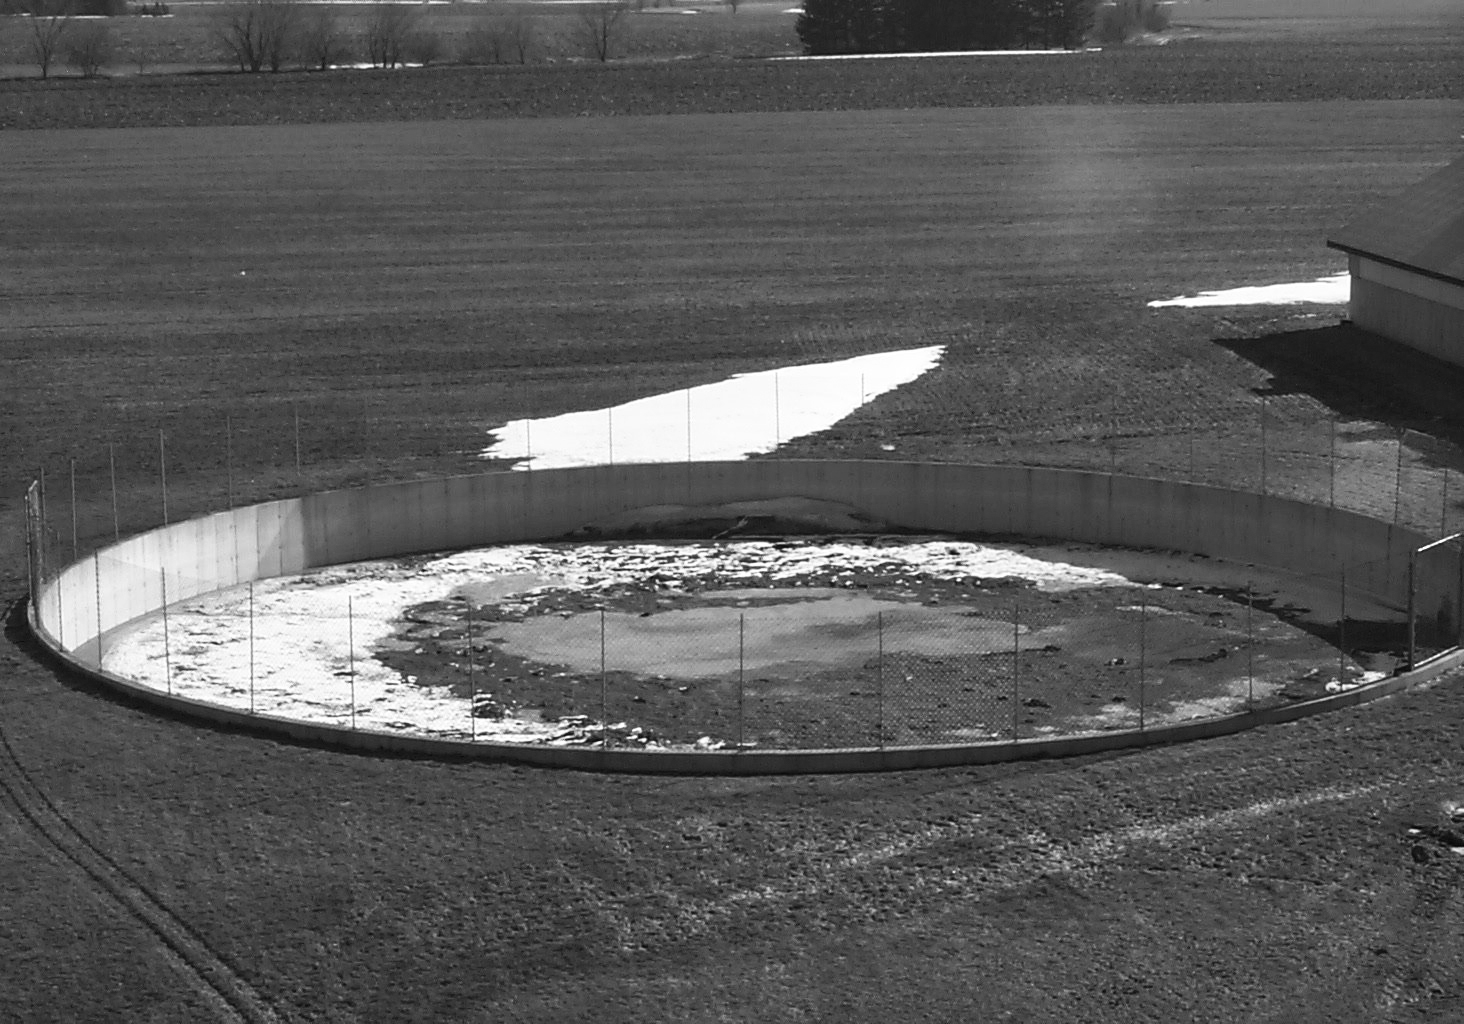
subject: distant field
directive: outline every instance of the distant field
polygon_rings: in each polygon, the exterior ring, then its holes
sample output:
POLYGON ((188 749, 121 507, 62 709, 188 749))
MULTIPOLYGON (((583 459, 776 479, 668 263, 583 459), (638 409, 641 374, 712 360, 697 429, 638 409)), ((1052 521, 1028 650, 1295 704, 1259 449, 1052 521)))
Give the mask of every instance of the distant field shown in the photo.
MULTIPOLYGON (((1390 514, 1395 427, 1459 438, 1455 375, 1414 365, 1334 327, 1339 310, 1148 310, 1147 300, 1232 285, 1313 278, 1339 266, 1320 241, 1328 228, 1457 154, 1461 108, 1449 101, 1127 105, 28 132, 0 136, 8 256, 0 275, 0 506, 15 525, 22 486, 43 466, 57 495, 77 458, 81 544, 110 532, 108 443, 115 443, 123 530, 158 522, 158 430, 167 438, 170 516, 310 488, 473 469, 487 430, 507 419, 601 404, 800 360, 935 343, 950 346, 939 369, 786 453, 974 459, 1098 466, 1254 485, 1258 394, 1270 395, 1272 456, 1290 459, 1278 486, 1315 486, 1323 426, 1340 417, 1350 499, 1390 514), (303 475, 293 467, 294 413, 301 417, 303 475), (232 434, 234 480, 225 479, 225 416, 232 434)), ((214 1004, 150 931, 61 854, 79 840, 41 838, 61 814, 194 937, 287 1020, 904 1020, 999 1016, 1036 1021, 1325 1021, 1404 1012, 1444 1020, 1464 1006, 1459 862, 1444 850, 1416 867, 1403 832, 1458 795, 1456 729, 1464 698, 1448 685, 1349 713, 1188 747, 1083 761, 869 777, 753 780, 645 779, 353 757, 197 728, 120 705, 41 666, 14 621, 0 650, 1 948, 32 952, 0 958, 0 1018, 198 1021, 214 1004), (56 888, 44 907, 15 878, 56 888)), ((19 598, 24 564, 18 528, 0 533, 0 593, 19 598)), ((1405 468, 1464 467, 1457 448, 1442 442, 1405 468)))
POLYGON ((1061 56, 971 57, 866 61, 786 62, 723 59, 370 71, 138 76, 109 80, 0 80, 0 129, 217 125, 641 115, 1085 105, 1464 98, 1464 78, 1456 70, 1463 34, 1423 37, 1404 44, 1366 37, 1350 41, 1275 40, 1249 44, 1207 40, 1061 56))
MULTIPOLYGON (((217 43, 222 4, 176 4, 169 18, 126 17, 108 20, 117 49, 101 81, 83 81, 63 65, 53 70, 59 79, 42 84, 25 56, 26 37, 19 19, 0 17, 0 128, 309 123, 336 121, 986 106, 1067 103, 1144 103, 1456 98, 1464 94, 1457 56, 1464 44, 1464 17, 1440 0, 1416 0, 1380 6, 1333 5, 1317 0, 1198 0, 1174 5, 1172 30, 1134 44, 1071 57, 978 57, 880 61, 876 69, 856 60, 810 64, 764 62, 800 53, 791 3, 777 0, 741 4, 736 12, 710 0, 646 6, 626 19, 607 66, 589 59, 574 5, 496 0, 423 6, 419 25, 443 42, 436 65, 423 70, 302 72, 296 60, 283 74, 233 74, 217 43), (525 64, 460 67, 470 33, 508 17, 526 17, 533 40, 525 64)), ((347 37, 359 37, 370 4, 334 4, 347 37)))
MULTIPOLYGON (((948 457, 989 456, 990 445, 1076 443, 1113 431, 1115 401, 1131 407, 1130 442, 1206 430, 1235 416, 1260 380, 1209 341, 1216 319, 1203 311, 1146 311, 1145 301, 1203 289, 1314 277, 1338 267, 1321 236, 1371 197, 1410 180, 1455 151, 1454 103, 1381 103, 754 115, 311 127, 12 134, 0 176, 14 242, 0 341, 15 357, 3 422, 20 449, 2 467, 12 495, 41 462, 101 458, 104 442, 173 432, 173 475, 219 463, 225 415, 232 415, 238 457, 274 458, 287 439, 268 423, 300 411, 310 463, 365 478, 366 466, 408 460, 461 466, 496 421, 603 405, 786 362, 937 343, 953 345, 941 371, 886 402, 861 429, 907 435, 916 450, 948 457), (87 413, 55 419, 62 394, 87 413), (1181 347, 1173 332, 1199 329, 1198 347, 1181 347), (1021 387, 1002 388, 1016 359, 1021 387)), ((878 435, 837 428, 820 443, 858 454, 877 448, 878 435)), ((152 442, 133 440, 119 454, 140 468, 152 460, 152 442)))

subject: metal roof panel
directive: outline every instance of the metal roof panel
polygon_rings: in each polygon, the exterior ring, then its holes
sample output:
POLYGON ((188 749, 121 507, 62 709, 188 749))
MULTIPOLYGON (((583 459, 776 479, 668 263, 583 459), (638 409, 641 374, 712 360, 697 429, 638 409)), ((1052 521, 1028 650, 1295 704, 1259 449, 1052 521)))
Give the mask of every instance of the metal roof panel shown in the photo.
POLYGON ((1429 276, 1464 283, 1464 158, 1442 168, 1397 196, 1367 211, 1328 238, 1328 245, 1348 252, 1374 257, 1388 263, 1417 270, 1429 276))

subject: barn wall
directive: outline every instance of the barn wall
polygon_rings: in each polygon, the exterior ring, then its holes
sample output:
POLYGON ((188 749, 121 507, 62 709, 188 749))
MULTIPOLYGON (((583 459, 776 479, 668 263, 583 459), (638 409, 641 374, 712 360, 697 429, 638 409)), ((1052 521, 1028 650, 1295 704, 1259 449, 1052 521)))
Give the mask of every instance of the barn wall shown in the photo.
POLYGON ((1417 349, 1442 360, 1464 367, 1464 287, 1413 273, 1352 254, 1350 258, 1351 284, 1350 317, 1359 327, 1417 349))

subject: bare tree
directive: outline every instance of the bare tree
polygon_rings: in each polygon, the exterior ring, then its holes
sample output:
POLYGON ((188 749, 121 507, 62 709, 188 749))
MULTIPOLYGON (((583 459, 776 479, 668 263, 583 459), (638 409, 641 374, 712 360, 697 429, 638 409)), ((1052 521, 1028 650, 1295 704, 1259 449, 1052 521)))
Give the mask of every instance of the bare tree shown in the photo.
POLYGON ((630 11, 629 4, 623 0, 603 0, 595 3, 586 4, 579 8, 579 24, 582 36, 590 55, 602 62, 606 62, 619 38, 624 20, 630 11))
POLYGON ((527 63, 530 55, 538 42, 533 19, 520 14, 499 15, 495 14, 482 19, 465 33, 458 60, 465 64, 498 64, 514 61, 521 64, 527 63))
POLYGON ((297 21, 297 7, 288 0, 247 0, 220 8, 215 31, 222 48, 238 64, 241 71, 258 72, 266 65, 276 73, 282 68, 292 49, 297 21))
POLYGON ((20 0, 19 9, 25 15, 29 30, 27 49, 40 71, 42 79, 48 78, 50 69, 61 52, 62 47, 71 28, 71 20, 76 8, 73 0, 20 0))
POLYGON ((409 39, 414 31, 417 19, 417 8, 399 3, 379 3, 374 5, 367 17, 362 39, 367 58, 375 66, 387 68, 395 67, 403 62, 409 39))
POLYGON ((526 64, 531 54, 538 45, 537 21, 533 18, 517 13, 507 18, 505 22, 505 44, 509 52, 516 56, 518 64, 526 64))
POLYGON ((67 62, 85 78, 94 78, 112 58, 114 45, 111 29, 104 23, 89 22, 76 25, 66 41, 65 50, 67 62))
POLYGON ((439 33, 429 28, 417 28, 409 33, 403 43, 403 53, 406 61, 421 65, 425 67, 442 59, 444 51, 443 41, 439 33))
POLYGON ((537 19, 520 14, 508 16, 505 22, 505 44, 508 52, 515 56, 519 64, 525 64, 538 45, 537 19))
POLYGON ((506 49, 502 20, 496 16, 483 19, 473 26, 465 33, 458 54, 459 63, 473 65, 496 64, 502 63, 506 49))
POLYGON ((342 63, 350 57, 350 45, 334 6, 330 4, 323 4, 315 7, 304 19, 299 32, 299 52, 304 61, 310 66, 323 71, 328 69, 334 64, 342 63))

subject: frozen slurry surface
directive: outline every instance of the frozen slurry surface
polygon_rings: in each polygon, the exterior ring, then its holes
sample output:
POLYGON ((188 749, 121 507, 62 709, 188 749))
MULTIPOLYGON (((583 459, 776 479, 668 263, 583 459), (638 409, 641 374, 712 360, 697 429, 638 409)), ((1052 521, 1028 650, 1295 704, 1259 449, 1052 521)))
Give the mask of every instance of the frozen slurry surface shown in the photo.
POLYGON ((643 398, 619 406, 568 413, 548 418, 516 420, 493 432, 495 442, 481 453, 484 458, 516 460, 515 468, 551 468, 611 464, 736 460, 775 450, 781 443, 831 427, 869 401, 919 378, 939 363, 945 347, 931 346, 737 375, 722 381, 643 398))
MULTIPOLYGON (((1127 577, 1095 565, 1072 565, 1064 548, 959 541, 849 542, 825 543, 770 541, 670 544, 516 545, 423 558, 335 566, 297 577, 266 580, 179 603, 169 609, 165 635, 162 615, 140 619, 104 639, 103 668, 176 695, 277 716, 335 725, 504 742, 548 742, 565 734, 564 725, 531 717, 471 718, 469 696, 445 686, 428 686, 389 668, 376 656, 392 650, 409 608, 458 596, 483 606, 553 590, 593 592, 653 579, 668 586, 715 578, 719 586, 774 586, 815 572, 879 570, 929 579, 1024 579, 1043 592, 1132 584, 1127 577)), ((1073 548, 1085 561, 1096 562, 1096 550, 1073 548)))
POLYGON ((1203 292, 1196 296, 1183 296, 1165 300, 1155 300, 1148 303, 1149 308, 1176 307, 1207 307, 1265 305, 1330 304, 1345 305, 1349 300, 1350 278, 1347 272, 1310 281, 1285 283, 1203 292))

